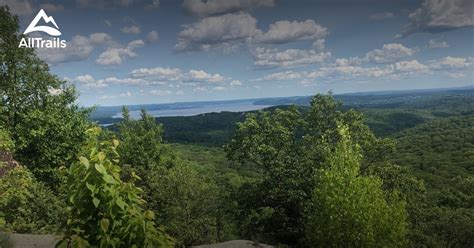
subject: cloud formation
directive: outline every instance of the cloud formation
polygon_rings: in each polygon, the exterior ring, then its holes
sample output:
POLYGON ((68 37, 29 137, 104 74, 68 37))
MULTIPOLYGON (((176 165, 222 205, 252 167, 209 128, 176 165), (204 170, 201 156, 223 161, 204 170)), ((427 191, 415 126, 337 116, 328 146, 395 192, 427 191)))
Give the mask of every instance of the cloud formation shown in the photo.
POLYGON ((257 37, 258 42, 270 44, 281 44, 301 40, 316 40, 324 38, 328 35, 328 30, 315 22, 314 20, 308 20, 299 22, 297 21, 290 21, 284 20, 282 21, 278 21, 270 25, 268 31, 257 37))
POLYGON ((431 39, 432 40, 429 40, 427 47, 430 48, 434 49, 439 48, 448 48, 451 46, 445 41, 439 41, 431 39))
POLYGON ((138 56, 135 51, 135 49, 139 48, 144 46, 144 42, 141 40, 134 40, 129 43, 126 48, 108 48, 107 50, 100 54, 96 60, 96 63, 102 65, 119 65, 123 63, 126 59, 133 58, 137 56, 138 56))
POLYGON ((260 33, 256 25, 258 20, 246 13, 237 13, 235 14, 227 14, 219 16, 207 17, 195 23, 188 25, 184 25, 184 30, 181 31, 178 36, 178 42, 174 48, 178 51, 190 51, 209 50, 210 48, 221 47, 230 47, 236 42, 246 41, 260 33))
POLYGON ((375 63, 388 63, 397 61, 403 58, 411 56, 415 54, 414 50, 406 47, 401 44, 397 43, 390 43, 392 44, 387 44, 383 45, 382 49, 376 49, 371 51, 366 54, 365 59, 370 62, 375 63))
POLYGON ((147 42, 152 43, 158 41, 159 37, 158 32, 154 30, 150 31, 147 35, 147 39, 146 37, 147 42))
POLYGON ((206 17, 193 24, 183 25, 184 29, 178 34, 178 41, 174 48, 179 52, 188 51, 205 51, 216 48, 220 48, 229 51, 233 50, 243 44, 267 44, 267 45, 288 43, 296 41, 307 40, 313 41, 314 45, 318 49, 324 49, 324 39, 329 33, 327 29, 318 24, 313 20, 299 21, 291 21, 283 20, 270 24, 269 29, 265 32, 257 28, 257 20, 248 13, 240 12, 216 16, 206 17))
POLYGON ((137 78, 144 79, 148 81, 167 82, 178 82, 184 84, 205 84, 220 83, 227 79, 219 74, 214 74, 206 72, 202 70, 194 70, 184 71, 178 68, 173 68, 153 67, 151 68, 141 68, 133 70, 130 74, 132 78, 137 78))
POLYGON ((141 31, 140 27, 139 27, 135 25, 130 25, 132 26, 125 26, 121 28, 121 32, 125 34, 137 34, 141 33, 141 31))
POLYGON ((33 13, 33 10, 31 5, 28 0, 2 0, 2 1, 1 5, 5 5, 9 7, 12 14, 20 15, 28 15, 33 13))
POLYGON ((253 9, 259 7, 273 7, 275 4, 275 0, 234 0, 230 1, 214 0, 206 0, 208 1, 200 0, 184 0, 183 5, 184 10, 188 13, 194 15, 203 17, 206 16, 236 12, 253 9))
POLYGON ((474 16, 473 18, 474 1, 470 0, 425 0, 420 7, 413 12, 409 14, 408 18, 410 23, 403 31, 399 37, 405 37, 412 34, 425 32, 436 33, 466 27, 470 27, 474 26, 474 16))
POLYGON ((321 63, 330 58, 331 54, 330 52, 319 52, 314 50, 294 49, 287 49, 281 51, 277 49, 257 48, 253 54, 254 62, 254 66, 261 68, 289 67, 294 67, 300 65, 312 64, 321 63))

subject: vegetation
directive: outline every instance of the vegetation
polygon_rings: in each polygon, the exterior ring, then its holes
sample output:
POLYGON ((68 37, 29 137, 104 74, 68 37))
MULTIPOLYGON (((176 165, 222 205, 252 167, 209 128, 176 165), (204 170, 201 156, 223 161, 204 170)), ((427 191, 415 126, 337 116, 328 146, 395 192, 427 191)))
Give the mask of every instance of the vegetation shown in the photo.
MULTIPOLYGON (((185 247, 234 239, 245 239, 292 247, 379 247, 471 247, 474 242, 474 128, 474 90, 333 96, 329 94, 291 100, 305 106, 283 106, 247 113, 216 113, 187 117, 172 117, 154 118, 143 111, 139 120, 131 119, 127 108, 123 109, 123 118, 108 130, 102 130, 89 120, 90 110, 76 106, 77 93, 73 87, 50 73, 48 66, 37 57, 34 50, 16 47, 20 38, 18 18, 10 14, 8 8, 0 7, 0 245, 5 245, 8 232, 33 233, 56 233, 62 236, 60 247, 185 247)), ((280 103, 288 103, 281 99, 273 99, 280 103)))
POLYGON ((172 240, 164 234, 162 230, 156 228, 154 223, 155 215, 152 211, 145 211, 144 206, 145 202, 140 196, 142 190, 134 185, 134 180, 139 180, 139 177, 132 173, 130 182, 123 182, 120 177, 119 157, 116 150, 119 145, 119 140, 108 142, 97 140, 101 130, 97 128, 88 130, 88 141, 78 161, 69 168, 66 184, 67 189, 68 209, 65 235, 62 244, 66 247, 74 246, 83 247, 93 246, 98 247, 168 247, 172 245, 172 240))
POLYGON ((60 166, 71 163, 84 142, 84 132, 90 124, 88 120, 88 110, 81 110, 75 103, 77 96, 75 88, 56 76, 49 73, 48 65, 37 57, 33 49, 17 47, 23 35, 19 33, 19 18, 11 15, 7 7, 0 7, 0 120, 0 125, 10 133, 15 145, 14 156, 20 163, 28 166, 38 180, 47 184, 52 188, 58 185, 58 176, 55 170, 60 166))
POLYGON ((382 181, 374 176, 360 176, 360 168, 361 158, 360 147, 351 143, 350 137, 347 129, 343 126, 338 129, 342 137, 327 160, 328 166, 319 172, 316 185, 308 212, 309 219, 306 229, 306 236, 309 243, 321 247, 400 247, 405 246, 407 228, 405 206, 405 202, 398 200, 398 194, 392 193, 386 198, 382 189, 382 181))

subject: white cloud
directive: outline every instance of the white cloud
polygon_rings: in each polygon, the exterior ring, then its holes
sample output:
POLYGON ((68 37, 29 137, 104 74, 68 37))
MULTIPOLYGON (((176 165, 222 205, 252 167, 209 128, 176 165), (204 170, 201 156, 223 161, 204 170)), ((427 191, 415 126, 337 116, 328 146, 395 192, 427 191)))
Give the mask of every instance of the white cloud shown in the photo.
POLYGON ((242 84, 243 83, 239 80, 233 80, 230 82, 230 86, 241 86, 242 84))
POLYGON ((79 61, 87 59, 96 47, 105 46, 109 46, 114 47, 120 45, 115 41, 113 40, 111 36, 105 33, 94 33, 88 36, 77 35, 67 42, 67 48, 57 48, 53 49, 47 48, 42 48, 36 49, 38 56, 43 60, 49 64, 53 65, 61 63, 65 63, 75 61, 79 61))
POLYGON ((437 48, 448 48, 450 47, 448 43, 445 41, 439 41, 431 39, 430 41, 429 39, 428 46, 426 47, 434 49, 437 48))
POLYGON ((205 87, 196 87, 192 90, 195 92, 206 92, 207 90, 207 88, 205 87))
POLYGON ((0 5, 6 5, 10 8, 10 12, 13 14, 20 15, 28 15, 33 13, 33 10, 31 5, 28 0, 2 0, 2 4, 1 2, 0 5))
POLYGON ((178 36, 178 42, 175 46, 176 51, 190 51, 207 50, 216 47, 231 47, 233 42, 240 42, 245 41, 256 35, 260 32, 256 26, 257 20, 249 14, 243 13, 238 13, 236 14, 229 14, 201 19, 199 22, 188 25, 184 25, 184 30, 181 31, 178 36))
POLYGON ((265 75, 265 76, 256 80, 257 81, 288 81, 298 79, 302 79, 304 76, 305 78, 307 74, 306 72, 302 72, 290 71, 292 70, 289 71, 279 72, 265 75))
POLYGON ((131 76, 133 77, 140 78, 144 78, 156 80, 171 81, 175 81, 179 80, 182 76, 182 72, 180 69, 176 68, 169 68, 155 67, 153 68, 144 68, 136 69, 131 72, 131 76))
POLYGON ((321 63, 328 59, 332 54, 329 52, 318 52, 314 50, 293 49, 289 49, 281 51, 277 49, 257 48, 256 49, 253 55, 254 61, 254 66, 263 68, 286 67, 292 67, 300 65, 321 63))
POLYGON ((145 9, 156 8, 160 5, 158 0, 76 0, 76 4, 80 7, 85 8, 97 8, 101 9, 108 8, 127 7, 139 4, 143 5, 145 9))
POLYGON ((173 92, 169 90, 152 90, 151 89, 150 94, 157 96, 164 96, 171 95, 173 92))
POLYGON ((130 25, 132 26, 125 26, 121 28, 121 32, 125 34, 137 34, 141 33, 141 31, 140 27, 139 27, 135 25, 130 25))
POLYGON ((219 92, 225 91, 228 89, 226 87, 220 86, 215 86, 217 87, 213 87, 212 90, 212 91, 219 92))
POLYGON ((376 63, 388 63, 397 61, 403 58, 408 57, 414 55, 415 51, 412 49, 406 47, 401 44, 395 43, 391 43, 393 44, 387 44, 383 45, 382 49, 376 49, 367 53, 365 57, 365 59, 371 62, 376 63))
POLYGON ((281 44, 299 40, 316 40, 324 38, 328 35, 328 30, 315 22, 314 20, 308 20, 300 22, 296 21, 289 21, 286 20, 282 21, 278 21, 270 25, 269 30, 257 38, 258 41, 262 43, 275 44, 281 44))
POLYGON ((324 50, 325 48, 325 39, 319 39, 315 41, 312 44, 313 47, 318 50, 324 50))
POLYGON ((36 49, 38 56, 47 63, 52 65, 62 63, 74 61, 79 61, 88 58, 91 53, 94 49, 94 45, 90 41, 88 37, 78 35, 73 37, 69 42, 68 40, 68 46, 65 48, 60 48, 50 49, 46 48, 40 49, 36 49))
POLYGON ((87 74, 83 75, 81 75, 76 77, 72 79, 66 78, 66 80, 76 84, 76 85, 81 86, 87 89, 97 89, 104 88, 108 87, 108 84, 103 81, 99 80, 100 81, 95 80, 91 75, 87 74))
POLYGON ((206 72, 202 70, 194 70, 184 71, 178 68, 171 68, 156 67, 152 68, 141 68, 133 70, 129 75, 133 78, 143 79, 151 82, 155 82, 163 84, 169 82, 190 85, 215 84, 220 84, 226 82, 227 80, 231 80, 219 74, 214 74, 206 72))
POLYGON ((464 69, 469 68, 474 66, 474 58, 470 57, 462 58, 464 57, 453 57, 449 56, 438 60, 431 61, 430 67, 433 69, 437 70, 448 69, 446 70, 453 69, 464 69))
POLYGON ((405 29, 400 36, 407 36, 414 33, 425 32, 436 33, 464 27, 474 26, 473 10, 474 8, 474 1, 470 0, 425 0, 420 7, 408 16, 410 23, 405 29))
POLYGON ((99 99, 103 100, 112 99, 121 98, 130 97, 134 95, 132 92, 128 91, 123 93, 122 93, 118 95, 102 95, 99 99))
POLYGON ((49 3, 43 3, 45 4, 40 4, 40 8, 43 9, 48 13, 59 12, 64 10, 64 6, 60 4, 56 5, 49 3))
POLYGON ((99 83, 97 84, 103 84, 108 85, 112 84, 123 85, 136 86, 147 85, 151 84, 147 81, 142 79, 128 78, 119 78, 121 79, 114 77, 110 77, 96 81, 99 83))
POLYGON ((379 20, 391 19, 395 17, 395 14, 391 12, 380 12, 382 13, 378 13, 372 14, 369 18, 373 20, 377 20, 381 21, 379 20))
POLYGON ((112 28, 112 22, 109 20, 105 19, 103 20, 105 25, 110 28, 111 26, 112 28))
POLYGON ((184 76, 184 81, 193 82, 207 82, 211 83, 222 82, 225 78, 219 74, 210 74, 202 70, 191 70, 185 75, 184 76))
POLYGON ((409 61, 403 61, 397 62, 391 65, 390 66, 391 69, 396 72, 400 72, 404 73, 411 72, 425 72, 429 71, 429 67, 423 64, 422 64, 416 60, 413 60, 409 61))
POLYGON ((106 65, 119 65, 123 63, 126 59, 131 58, 138 56, 135 52, 134 50, 137 48, 143 47, 145 43, 141 40, 134 40, 129 43, 126 48, 108 48, 107 50, 100 54, 96 61, 97 64, 106 65))
POLYGON ((158 32, 154 30, 150 31, 147 35, 147 41, 151 43, 158 41, 159 37, 158 32))
POLYGON ((282 44, 297 41, 305 40, 312 41, 315 48, 319 50, 324 49, 324 39, 329 33, 327 29, 318 24, 313 20, 299 21, 291 21, 283 20, 270 24, 269 29, 265 32, 257 28, 257 20, 248 13, 240 12, 207 17, 201 19, 195 23, 183 25, 183 29, 179 34, 175 50, 179 52, 188 51, 207 51, 211 49, 220 49, 225 52, 234 51, 244 44, 282 44))
POLYGON ((275 0, 234 0, 230 1, 216 0, 209 0, 205 1, 201 0, 184 0, 183 5, 184 10, 189 13, 193 15, 202 16, 207 16, 219 14, 223 14, 233 12, 237 12, 243 10, 247 10, 259 7, 273 7, 275 3, 275 0))

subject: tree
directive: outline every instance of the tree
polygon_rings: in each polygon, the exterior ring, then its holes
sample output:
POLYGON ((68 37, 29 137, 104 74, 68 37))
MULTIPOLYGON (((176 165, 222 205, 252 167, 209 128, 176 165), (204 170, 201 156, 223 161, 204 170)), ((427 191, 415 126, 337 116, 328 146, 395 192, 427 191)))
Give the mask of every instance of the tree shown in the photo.
POLYGON ((19 33, 19 18, 10 14, 8 7, 0 7, 0 125, 10 132, 16 148, 15 157, 26 166, 41 180, 54 187, 59 181, 55 174, 58 167, 70 163, 75 157, 85 139, 84 132, 89 127, 88 114, 90 110, 79 108, 76 104, 77 94, 74 87, 50 73, 48 65, 39 59, 36 55, 34 49, 17 47, 20 41, 25 36, 19 33))
POLYGON ((155 227, 155 215, 152 211, 144 209, 145 201, 141 198, 142 190, 134 185, 134 181, 140 178, 132 173, 132 180, 124 183, 120 177, 119 157, 116 149, 119 145, 119 140, 105 141, 99 141, 100 127, 87 130, 88 141, 78 161, 71 166, 67 172, 68 212, 65 227, 65 235, 61 245, 68 248, 71 243, 74 247, 98 246, 103 247, 172 247, 172 240, 160 229, 155 227))
POLYGON ((386 153, 390 151, 390 141, 377 139, 363 123, 362 115, 352 110, 344 111, 341 104, 334 100, 332 96, 316 95, 311 102, 310 112, 304 112, 293 106, 286 110, 276 109, 271 112, 260 112, 256 114, 249 114, 244 122, 238 124, 238 128, 234 137, 226 148, 228 158, 238 166, 252 167, 261 172, 261 179, 254 182, 245 184, 236 194, 237 208, 236 219, 240 226, 244 226, 242 235, 263 241, 293 245, 302 243, 304 236, 304 229, 305 217, 304 212, 316 185, 315 176, 319 168, 325 168, 328 151, 332 151, 341 138, 338 128, 339 124, 346 125, 352 135, 354 142, 361 145, 361 152, 366 156, 362 163, 365 167, 385 160, 386 153))
POLYGON ((177 246, 188 247, 193 245, 208 244, 218 241, 218 236, 217 232, 218 226, 219 203, 218 198, 219 190, 214 182, 207 178, 201 175, 185 161, 182 161, 173 168, 150 172, 150 186, 153 190, 151 193, 151 198, 155 209, 159 209, 161 214, 158 217, 158 221, 164 224, 171 235, 177 239, 177 246))
POLYGON ((122 159, 122 164, 132 164, 141 173, 147 170, 153 170, 159 167, 164 167, 168 168, 173 166, 174 164, 175 155, 167 145, 163 144, 163 126, 157 123, 154 117, 146 113, 146 111, 142 109, 140 120, 131 120, 127 107, 123 107, 122 113, 124 118, 123 122, 118 124, 118 138, 122 141, 122 145, 118 147, 118 151, 122 159))
POLYGON ((377 177, 360 175, 360 165, 362 157, 359 145, 353 143, 346 126, 341 126, 338 131, 341 137, 334 151, 329 152, 326 169, 322 168, 316 177, 317 184, 314 190, 311 202, 308 208, 308 220, 306 228, 306 234, 307 242, 313 247, 400 247, 406 245, 406 231, 407 227, 404 201, 399 200, 397 194, 393 193, 390 197, 386 197, 382 187, 382 181, 377 177))

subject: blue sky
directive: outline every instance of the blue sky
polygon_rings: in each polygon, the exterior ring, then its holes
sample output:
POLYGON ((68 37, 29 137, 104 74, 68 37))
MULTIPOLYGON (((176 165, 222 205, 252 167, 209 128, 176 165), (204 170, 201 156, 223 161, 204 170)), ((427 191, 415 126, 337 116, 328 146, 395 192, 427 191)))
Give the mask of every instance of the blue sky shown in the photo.
POLYGON ((12 12, 19 15, 22 33, 41 8, 54 18, 62 33, 61 38, 67 41, 67 48, 46 48, 37 50, 38 55, 50 65, 53 73, 75 85, 80 91, 79 102, 84 105, 110 105, 137 104, 305 95, 331 90, 336 93, 389 90, 455 87, 474 84, 474 25, 472 0, 363 0, 359 1, 261 0, 97 0, 56 1, 22 0, 0 0, 0 4, 7 4, 12 12))

